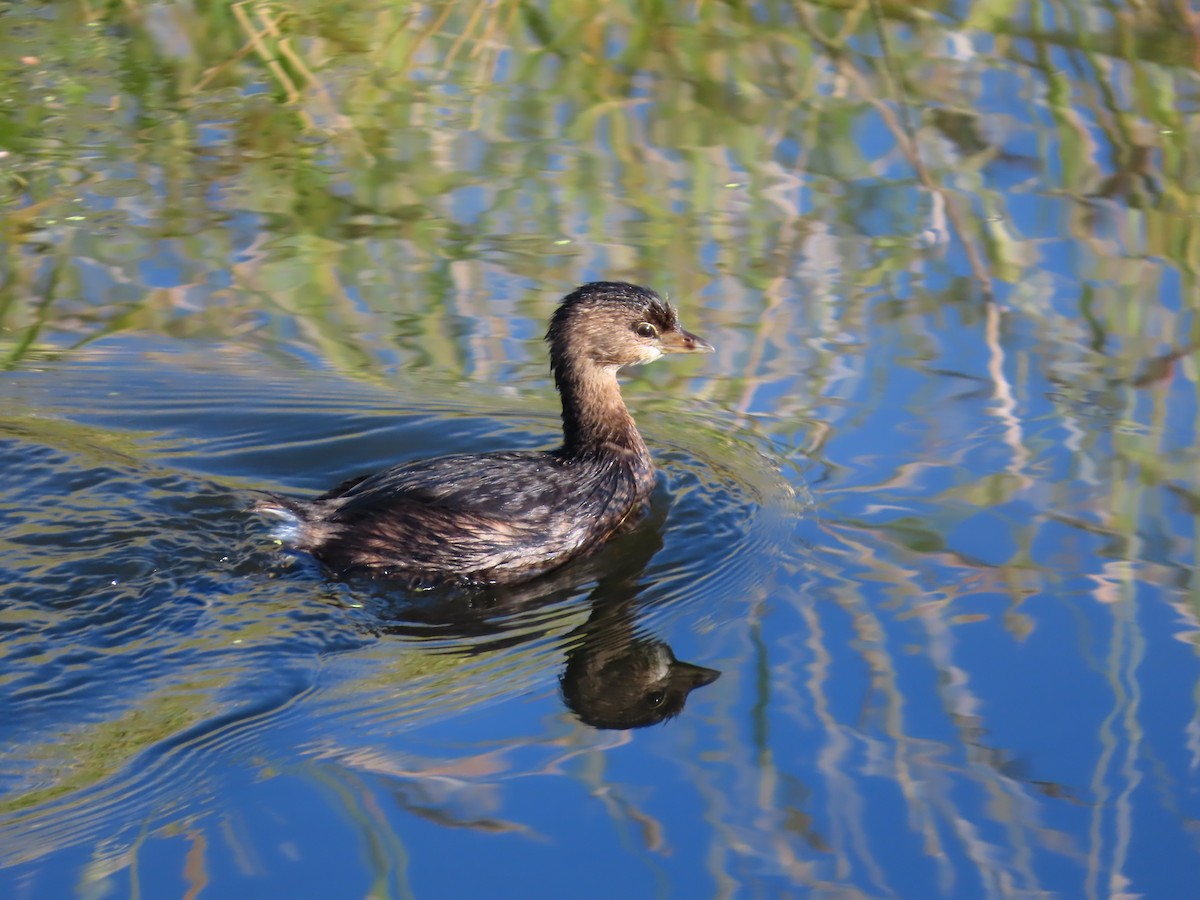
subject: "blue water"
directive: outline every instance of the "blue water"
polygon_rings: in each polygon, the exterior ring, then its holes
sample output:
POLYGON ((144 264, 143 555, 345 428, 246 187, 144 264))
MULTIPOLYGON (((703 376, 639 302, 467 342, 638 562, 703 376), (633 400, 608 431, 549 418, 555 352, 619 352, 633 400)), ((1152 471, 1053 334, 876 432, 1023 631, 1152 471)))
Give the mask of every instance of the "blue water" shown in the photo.
POLYGON ((1197 591, 1197 218, 1200 88, 1185 22, 1165 7, 962 4, 881 23, 822 6, 699 7, 669 24, 612 11, 597 31, 544 4, 507 29, 468 5, 414 12, 363 0, 342 18, 270 18, 286 6, 236 5, 291 36, 271 69, 238 24, 183 5, 7 8, 0 127, 0 565, 0 898, 56 897, 1190 897, 1200 894, 1200 595, 1197 591), (385 583, 334 581, 250 509, 257 490, 313 495, 347 478, 427 455, 554 446, 560 421, 541 336, 558 297, 583 280, 638 280, 671 295, 686 326, 718 347, 705 358, 671 358, 623 374, 624 393, 660 470, 649 521, 602 552, 530 586, 480 595, 411 595, 385 583), (592 728, 568 702, 573 663, 618 648, 719 670, 669 722, 634 730, 592 728), (539 47, 539 27, 576 42, 571 53, 539 47), (847 30, 844 54, 815 40, 847 30), (283 97, 281 74, 298 79, 300 100, 283 97), (896 129, 921 152, 919 173, 896 129))

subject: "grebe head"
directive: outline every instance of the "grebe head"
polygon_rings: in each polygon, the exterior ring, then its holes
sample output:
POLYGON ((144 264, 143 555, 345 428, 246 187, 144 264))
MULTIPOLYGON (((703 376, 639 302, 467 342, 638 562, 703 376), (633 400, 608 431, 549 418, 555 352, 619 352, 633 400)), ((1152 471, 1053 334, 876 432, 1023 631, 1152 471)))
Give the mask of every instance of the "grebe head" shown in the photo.
POLYGON ((668 352, 709 352, 714 349, 709 343, 681 328, 677 311, 652 290, 623 282, 593 282, 580 287, 566 297, 553 315, 546 337, 551 347, 551 361, 556 370, 565 365, 587 364, 614 369, 627 365, 650 362, 668 352))

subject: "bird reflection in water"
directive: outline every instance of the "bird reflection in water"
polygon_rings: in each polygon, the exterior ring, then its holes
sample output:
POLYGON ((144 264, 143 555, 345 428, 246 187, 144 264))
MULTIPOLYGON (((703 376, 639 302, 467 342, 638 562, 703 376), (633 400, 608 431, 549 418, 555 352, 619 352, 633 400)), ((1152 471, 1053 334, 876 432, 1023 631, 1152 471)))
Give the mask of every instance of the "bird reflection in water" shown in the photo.
POLYGON ((720 671, 677 660, 670 646, 658 639, 637 636, 632 598, 625 600, 593 600, 593 608, 587 623, 581 629, 580 642, 567 653, 567 663, 560 680, 562 695, 568 707, 585 723, 597 728, 612 729, 630 729, 658 723, 679 714, 692 690, 710 684, 718 678, 720 671))
POLYGON ((568 601, 586 582, 596 581, 586 600, 590 607, 589 619, 566 638, 566 665, 560 676, 561 695, 568 708, 584 723, 600 729, 633 729, 661 722, 680 714, 691 691, 716 681, 720 671, 677 660, 669 645, 638 627, 638 614, 646 567, 661 545, 666 503, 659 498, 647 518, 592 557, 577 561, 527 584, 474 593, 435 595, 394 608, 387 620, 381 620, 373 630, 393 636, 462 638, 464 655, 499 652, 541 636, 548 628, 531 634, 521 614, 568 601))

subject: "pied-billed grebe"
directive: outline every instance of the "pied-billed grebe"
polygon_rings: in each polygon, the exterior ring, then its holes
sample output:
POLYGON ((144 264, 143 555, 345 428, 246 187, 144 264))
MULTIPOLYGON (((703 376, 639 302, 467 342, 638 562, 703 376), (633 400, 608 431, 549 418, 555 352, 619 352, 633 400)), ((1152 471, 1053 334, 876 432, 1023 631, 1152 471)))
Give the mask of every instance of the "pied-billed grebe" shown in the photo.
POLYGON ((309 552, 340 576, 357 572, 401 578, 417 588, 515 583, 534 577, 595 549, 644 510, 654 483, 652 459, 620 395, 616 372, 623 366, 652 361, 664 353, 711 351, 713 346, 681 328, 676 311, 651 290, 626 283, 598 282, 584 285, 565 297, 553 316, 547 333, 552 371, 562 401, 563 445, 554 451, 521 451, 449 456, 405 464, 346 483, 311 501, 270 495, 255 506, 291 522, 290 544, 309 552))

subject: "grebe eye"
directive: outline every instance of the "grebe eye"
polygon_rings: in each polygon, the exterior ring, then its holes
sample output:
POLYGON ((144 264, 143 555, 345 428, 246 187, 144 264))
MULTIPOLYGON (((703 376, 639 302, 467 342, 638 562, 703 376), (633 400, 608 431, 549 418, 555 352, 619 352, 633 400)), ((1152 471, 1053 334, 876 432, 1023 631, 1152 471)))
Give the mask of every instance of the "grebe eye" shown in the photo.
POLYGON ((652 338, 658 336, 658 329, 652 324, 648 322, 641 322, 635 326, 635 332, 640 336, 646 338, 652 338))

